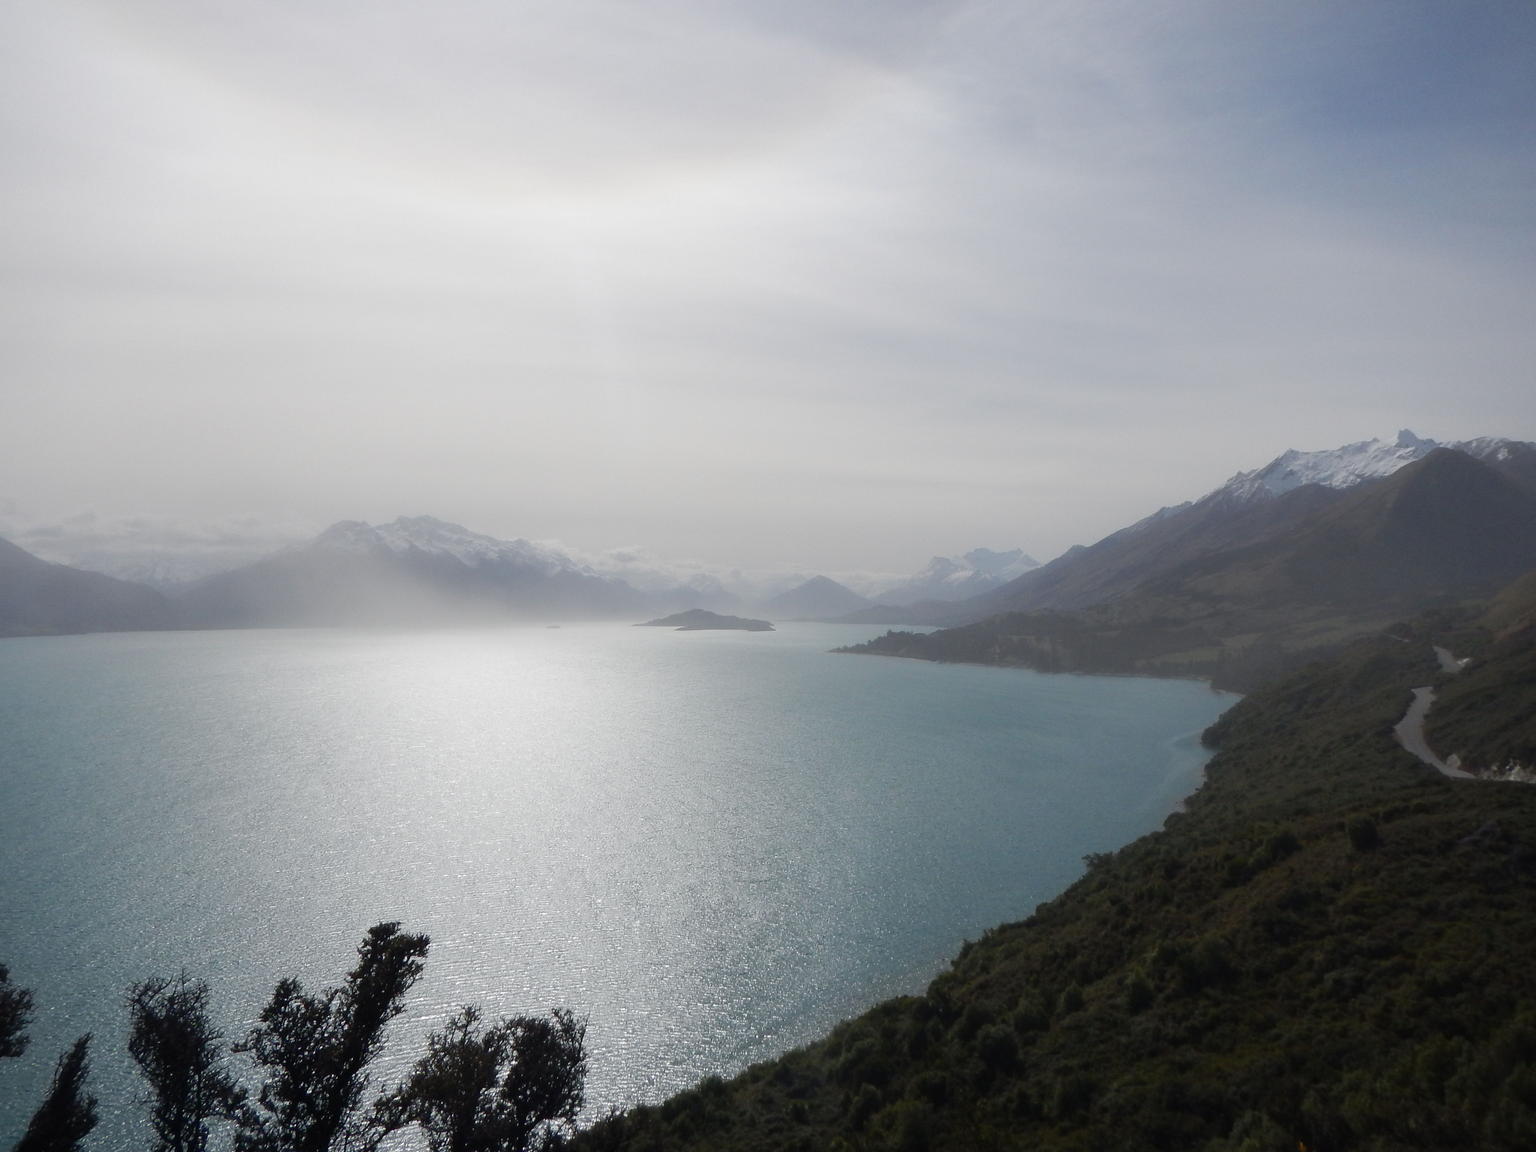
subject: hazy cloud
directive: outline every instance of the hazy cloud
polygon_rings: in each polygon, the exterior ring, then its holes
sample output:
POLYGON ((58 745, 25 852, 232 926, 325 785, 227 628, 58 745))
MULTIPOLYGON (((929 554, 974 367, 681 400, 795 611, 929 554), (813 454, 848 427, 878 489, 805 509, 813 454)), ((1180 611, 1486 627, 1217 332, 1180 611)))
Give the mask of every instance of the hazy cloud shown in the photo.
POLYGON ((497 535, 627 541, 717 564, 912 571, 934 553, 1019 545, 1041 558, 1201 492, 1289 447, 1318 448, 1410 427, 1441 440, 1493 433, 1536 439, 1536 155, 1527 120, 1536 97, 1536 9, 1525 3, 985 3, 479 2, 16 0, 0 21, 0 490, 26 507, 209 524, 239 514, 304 525, 425 510, 497 535))

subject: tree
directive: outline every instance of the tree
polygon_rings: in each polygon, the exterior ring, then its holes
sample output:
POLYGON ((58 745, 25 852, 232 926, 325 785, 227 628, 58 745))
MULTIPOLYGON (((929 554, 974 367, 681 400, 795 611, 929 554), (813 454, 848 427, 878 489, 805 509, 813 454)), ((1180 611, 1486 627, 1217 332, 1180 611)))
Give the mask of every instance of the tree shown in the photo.
POLYGON ((24 1135, 15 1147, 14 1152, 74 1152, 97 1123, 96 1098, 83 1090, 89 1071, 89 1046, 92 1035, 84 1034, 59 1059, 47 1095, 31 1119, 24 1135))
POLYGON ((342 985, 317 996, 306 994, 296 979, 281 980, 259 1021, 236 1050, 249 1053, 268 1077, 260 1090, 256 1107, 246 1109, 234 1141, 238 1152, 312 1152, 373 1147, 382 1134, 361 1107, 369 1082, 367 1067, 382 1049, 385 1025, 402 1011, 404 996, 422 971, 429 944, 428 936, 401 933, 399 922, 385 922, 370 928, 358 950, 358 962, 342 985))
POLYGON ((207 1017, 208 984, 191 980, 184 971, 178 977, 149 980, 133 985, 126 996, 131 1025, 128 1049, 151 1088, 152 1124, 156 1137, 155 1152, 204 1152, 208 1145, 208 1119, 238 1120, 247 1094, 222 1067, 222 1035, 213 1028, 207 1017))
POLYGON ((29 990, 10 984, 8 967, 0 963, 0 1057, 18 1057, 25 1051, 29 1039, 26 1030, 30 1020, 32 1005, 32 996, 29 990))
POLYGON ((479 1010, 465 1006, 444 1030, 429 1037, 427 1054, 416 1065, 409 1079, 379 1105, 380 1125, 391 1130, 416 1122, 426 1131, 432 1152, 533 1152, 553 1146, 571 1129, 583 1103, 587 1061, 584 1046, 586 1025, 567 1010, 557 1008, 547 1017, 518 1016, 481 1031, 479 1010))

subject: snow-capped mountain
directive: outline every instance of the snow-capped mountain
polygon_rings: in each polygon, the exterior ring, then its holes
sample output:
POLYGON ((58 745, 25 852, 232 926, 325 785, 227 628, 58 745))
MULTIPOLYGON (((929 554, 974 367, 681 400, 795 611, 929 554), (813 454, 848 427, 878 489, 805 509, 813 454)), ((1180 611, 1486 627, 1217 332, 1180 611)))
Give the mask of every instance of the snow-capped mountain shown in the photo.
POLYGON ((1288 450, 1260 469, 1237 474, 1213 494, 1240 499, 1251 499, 1278 496, 1309 483, 1335 489, 1347 489, 1365 481, 1384 478, 1440 447, 1448 447, 1488 462, 1506 461, 1522 449, 1530 450, 1531 445, 1489 437, 1443 444, 1404 429, 1391 441, 1375 439, 1353 443, 1329 450, 1309 451, 1288 450))
POLYGON ((522 540, 503 541, 432 517, 417 516, 378 525, 342 520, 304 544, 294 545, 253 564, 200 581, 178 599, 190 621, 203 626, 497 621, 506 619, 547 620, 624 616, 647 610, 653 600, 620 579, 598 573, 554 549, 522 540))
POLYGON ((905 605, 927 600, 955 601, 979 594, 1001 585, 1040 565, 1020 549, 1004 551, 976 548, 958 558, 934 556, 924 569, 903 581, 879 592, 877 598, 880 602, 895 605, 905 605))
POLYGON ((1199 499, 1162 509, 1088 547, 1075 549, 991 592, 982 594, 974 603, 973 618, 998 610, 1076 609, 1115 600, 1158 578, 1169 577, 1203 558, 1284 538, 1358 489, 1386 482, 1402 469, 1446 447, 1487 465, 1521 490, 1536 495, 1536 445, 1490 437, 1444 444, 1402 430, 1394 440, 1368 440, 1325 451, 1286 451, 1261 468, 1239 474, 1199 499))
POLYGON ((406 556, 413 552, 452 559, 472 569, 489 564, 512 565, 541 571, 546 575, 567 573, 612 580, 557 550, 522 539, 501 540, 431 516, 401 517, 387 524, 370 525, 360 521, 339 521, 310 542, 294 546, 287 551, 321 551, 341 554, 406 556))
POLYGON ((118 552, 101 550, 76 553, 66 558, 70 566, 150 587, 164 593, 173 593, 196 581, 258 558, 260 553, 214 553, 203 551, 188 553, 118 552))

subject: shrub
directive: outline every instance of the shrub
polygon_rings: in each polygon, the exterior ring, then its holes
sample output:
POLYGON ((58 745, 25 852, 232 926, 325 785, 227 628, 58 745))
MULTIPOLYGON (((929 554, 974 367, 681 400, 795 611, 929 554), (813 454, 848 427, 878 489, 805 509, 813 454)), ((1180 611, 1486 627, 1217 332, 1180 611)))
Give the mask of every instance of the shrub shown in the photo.
POLYGON ((1372 851, 1380 845, 1380 834, 1374 821, 1368 817, 1361 816, 1349 819, 1345 825, 1345 830, 1352 847, 1357 851, 1372 851))
POLYGON ((1011 1028, 1002 1024, 989 1024, 978 1033, 976 1047, 977 1053, 988 1068, 997 1071, 1010 1071, 1019 1065, 1020 1052, 1017 1036, 1011 1028))
POLYGON ((1144 975, 1139 971, 1132 974, 1125 985, 1127 1010, 1133 1014, 1139 1013, 1151 1005, 1154 999, 1154 990, 1144 975))
POLYGON ((847 1109, 849 1124, 854 1130, 861 1129, 880 1109, 882 1101, 880 1092, 871 1084, 866 1083, 850 1098, 847 1109))

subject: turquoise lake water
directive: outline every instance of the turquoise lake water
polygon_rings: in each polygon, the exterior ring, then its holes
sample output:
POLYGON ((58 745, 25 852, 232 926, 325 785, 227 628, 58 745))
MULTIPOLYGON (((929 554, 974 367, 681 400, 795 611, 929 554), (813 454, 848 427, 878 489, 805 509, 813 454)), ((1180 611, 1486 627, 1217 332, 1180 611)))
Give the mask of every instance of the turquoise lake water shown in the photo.
POLYGON ((101 635, 0 641, 0 960, 37 999, 32 1048, 0 1066, 0 1147, 17 1139, 59 1052, 80 1032, 94 1032, 94 1084, 103 1111, 94 1149, 144 1146, 120 1000, 129 982, 182 968, 211 982, 214 1015, 228 1036, 243 1034, 281 976, 297 975, 312 989, 340 981, 367 926, 391 918, 433 937, 431 956, 378 1071, 390 1080, 418 1055, 423 1036, 465 1002, 496 1015, 567 1006, 589 1018, 589 1103, 597 1110, 651 1099, 805 1042, 880 999, 921 989, 969 937, 1030 912, 1081 873, 1083 854, 1111 849, 1157 826, 1197 784, 1205 757, 1197 736, 1233 699, 1193 682, 1066 676, 829 654, 881 628, 788 624, 775 633, 697 632, 583 624, 556 629, 419 632, 267 631, 101 635))

